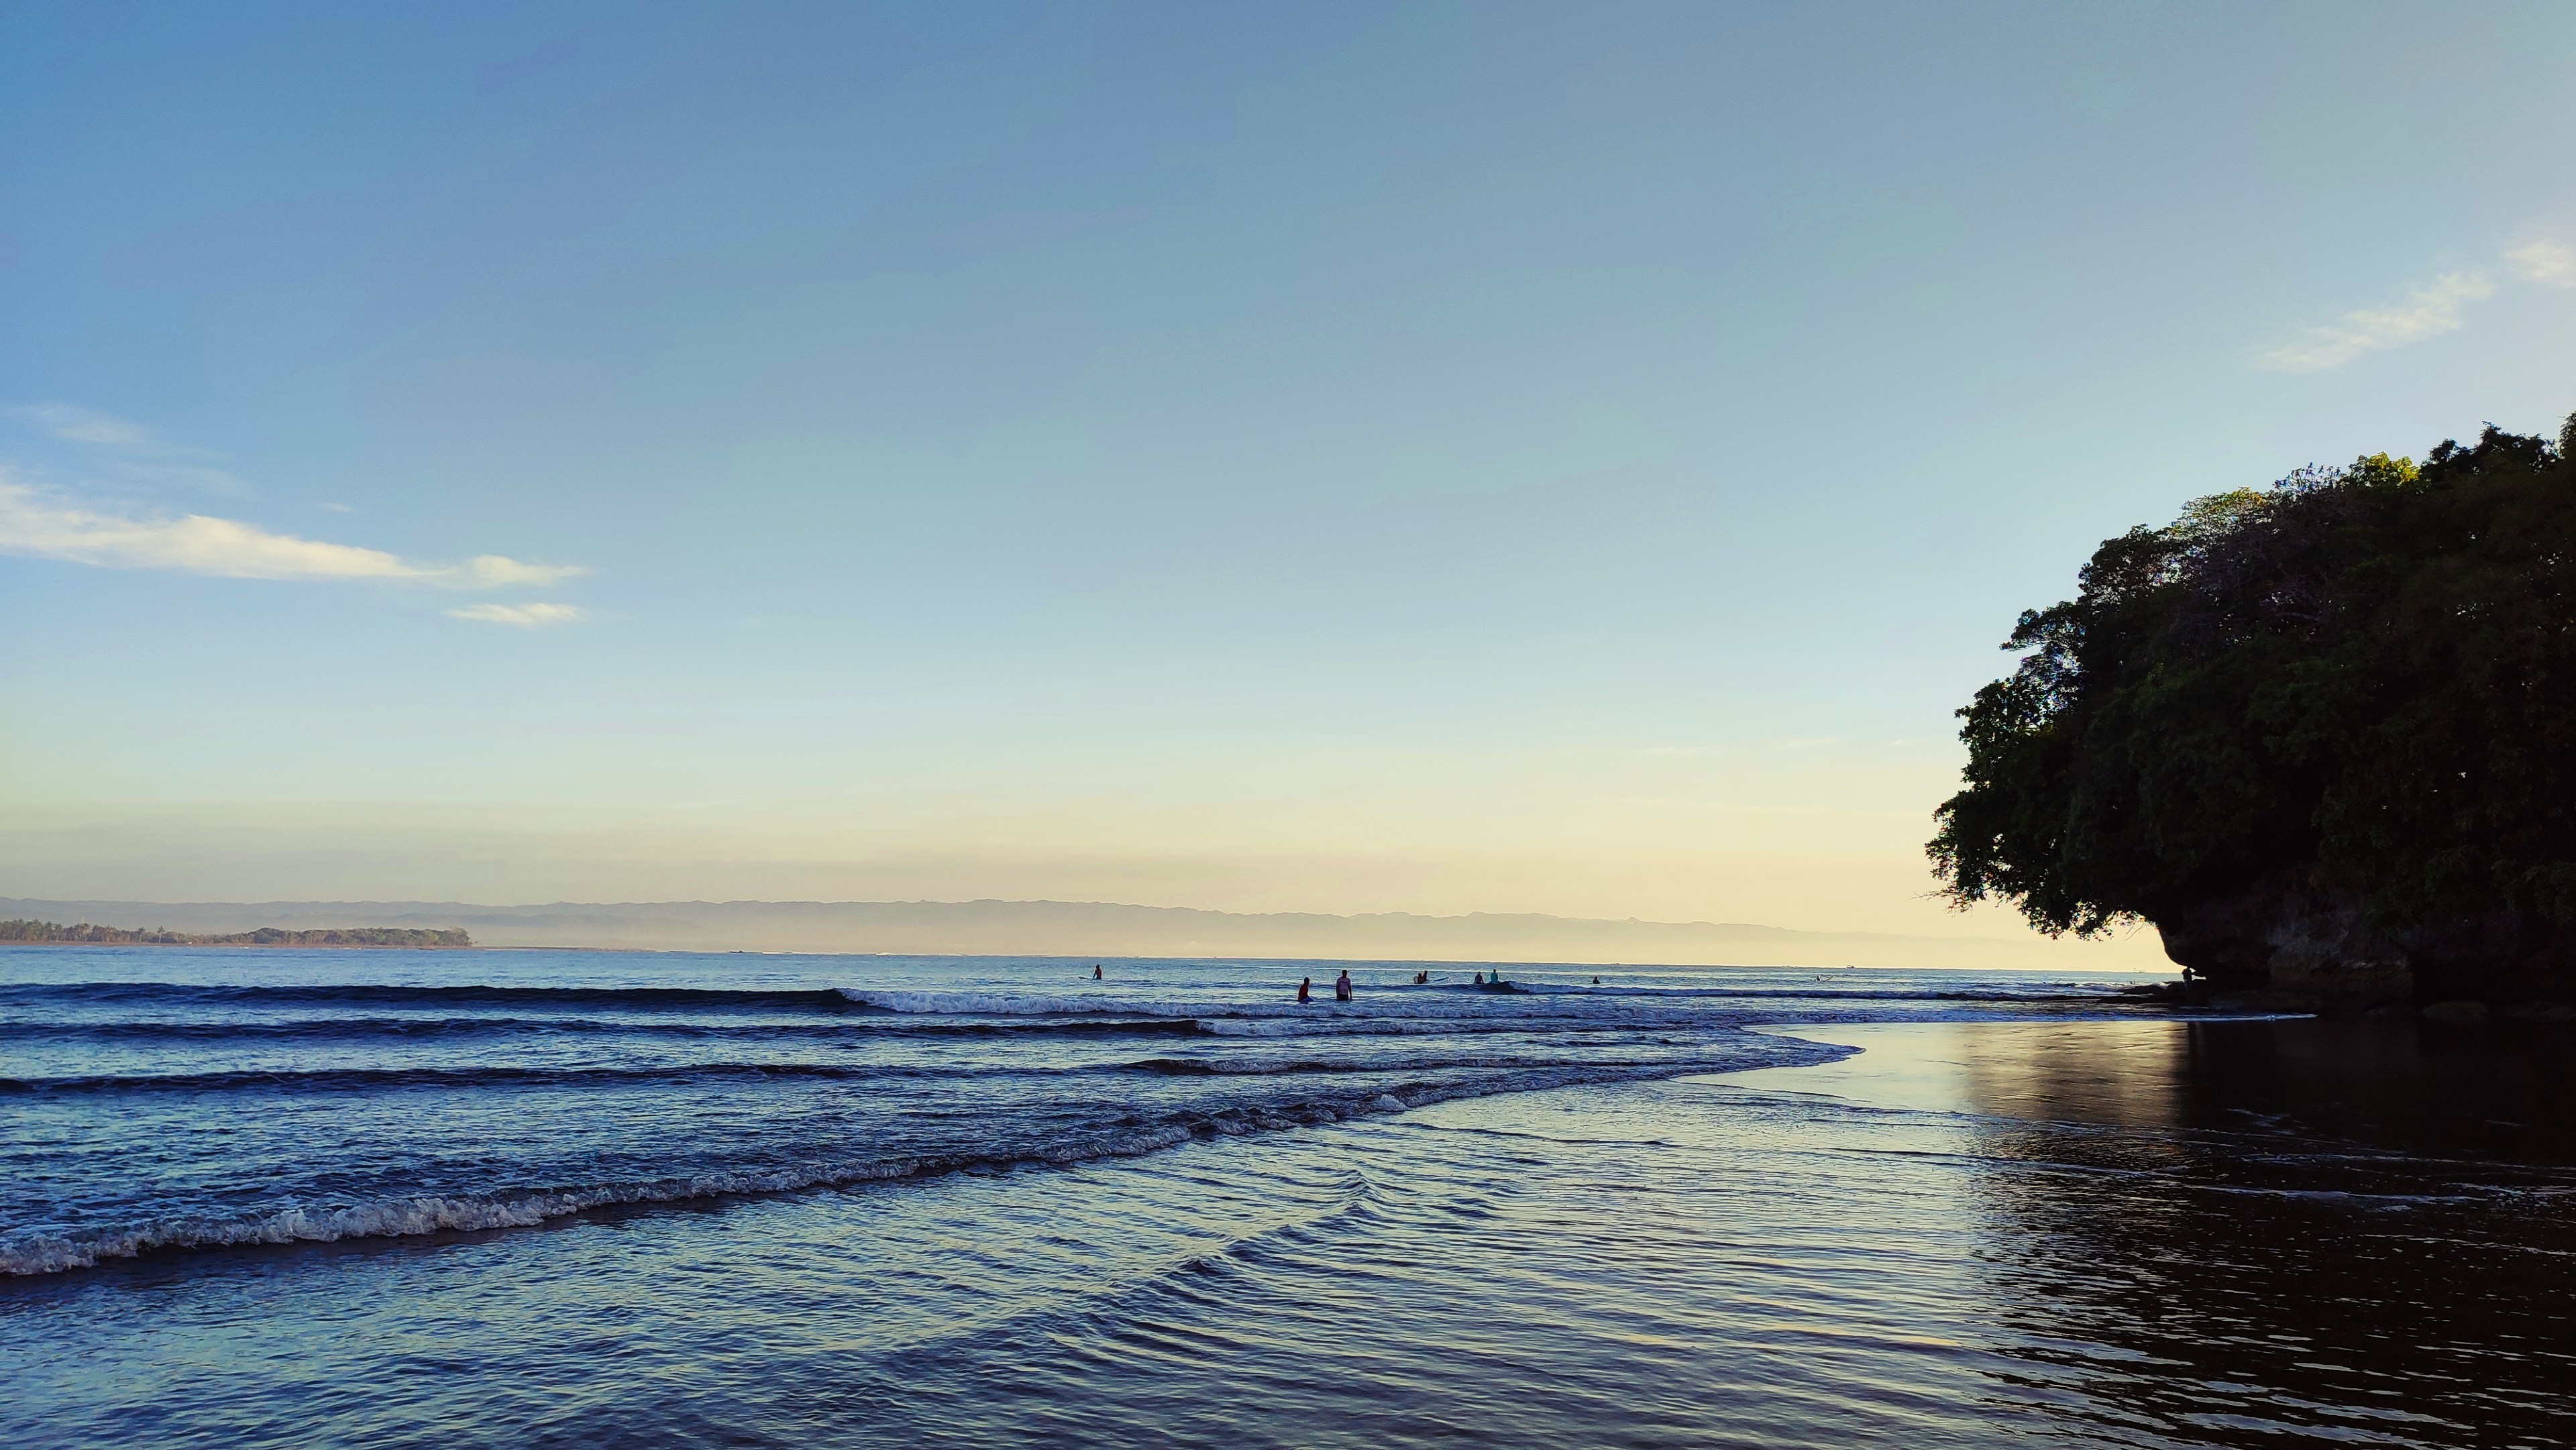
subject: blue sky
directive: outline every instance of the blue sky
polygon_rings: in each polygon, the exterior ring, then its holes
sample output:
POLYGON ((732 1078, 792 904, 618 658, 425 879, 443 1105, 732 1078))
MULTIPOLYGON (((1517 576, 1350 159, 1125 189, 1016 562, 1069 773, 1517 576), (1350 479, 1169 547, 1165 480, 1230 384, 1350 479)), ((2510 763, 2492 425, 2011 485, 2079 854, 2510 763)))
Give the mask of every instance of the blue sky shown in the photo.
POLYGON ((2563 7, 866 6, 14 6, 0 13, 0 668, 0 894, 192 897, 1058 896, 1247 908, 1526 910, 1907 931, 2013 930, 1931 907, 1918 847, 1959 759, 1949 712, 1996 672, 2015 612, 2062 597, 2095 542, 2204 494, 2499 424, 2553 432, 2576 390, 2576 12, 2563 7))

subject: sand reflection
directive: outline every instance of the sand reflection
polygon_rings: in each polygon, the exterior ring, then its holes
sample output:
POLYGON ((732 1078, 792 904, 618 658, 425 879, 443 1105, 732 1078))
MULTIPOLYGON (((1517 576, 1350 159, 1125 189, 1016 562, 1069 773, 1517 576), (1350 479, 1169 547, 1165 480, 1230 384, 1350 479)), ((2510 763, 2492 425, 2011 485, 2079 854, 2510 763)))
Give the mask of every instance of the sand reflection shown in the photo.
POLYGON ((2576 1293, 2576 1174, 2568 1170, 2576 1052, 2564 1027, 2302 1020, 1953 1024, 1845 1029, 1829 1035, 1864 1054, 1808 1073, 1813 1090, 1931 1120, 1964 1162, 1960 1208, 1986 1225, 1977 1251, 1996 1328, 2031 1370, 2019 1388, 2069 1392, 2106 1437, 2248 1445, 2323 1434, 2378 1443, 2565 1443, 2576 1379, 2566 1307, 2576 1293))

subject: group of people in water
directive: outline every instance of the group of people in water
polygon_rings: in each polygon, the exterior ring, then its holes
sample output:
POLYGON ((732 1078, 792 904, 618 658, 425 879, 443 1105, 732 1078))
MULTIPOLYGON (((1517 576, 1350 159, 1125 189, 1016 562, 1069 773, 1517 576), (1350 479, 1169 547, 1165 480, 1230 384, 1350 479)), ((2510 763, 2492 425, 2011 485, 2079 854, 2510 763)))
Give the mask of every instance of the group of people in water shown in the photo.
MULTIPOLYGON (((1333 985, 1334 1001, 1347 1003, 1354 1000, 1354 984, 1346 968, 1342 970, 1333 985)), ((1489 982, 1483 971, 1473 974, 1473 985, 1490 990, 1517 991, 1497 969, 1489 982)), ((1302 977, 1294 999, 1301 1004, 1311 1003, 1312 978, 1302 977)), ((1413 985, 1421 986, 1430 984, 1430 973, 1425 970, 1414 973, 1413 985)), ((1093 980, 1104 980, 1103 968, 1096 964, 1092 973, 1093 980)), ((1592 980, 1593 985, 1601 985, 1601 979, 1596 975, 1592 980)))
MULTIPOLYGON (((1334 1000, 1338 1002, 1349 1002, 1353 1000, 1354 986, 1347 970, 1341 972, 1333 985, 1334 1000)), ((1312 977, 1303 977, 1299 983, 1295 1000, 1300 1004, 1311 1003, 1312 977)))
MULTIPOLYGON (((1496 970, 1489 979, 1485 973, 1480 971, 1472 975, 1472 985, 1485 990, 1515 992, 1524 990, 1507 981, 1500 971, 1496 970)), ((1333 984, 1335 1002, 1353 1001, 1354 987, 1349 973, 1345 968, 1333 984)), ((1312 977, 1302 977, 1297 989, 1295 999, 1300 1004, 1312 1003, 1312 977)), ((1418 986, 1430 985, 1432 975, 1425 969, 1414 974, 1412 984, 1418 986)), ((1601 985, 1601 979, 1595 975, 1591 985, 1601 985)))

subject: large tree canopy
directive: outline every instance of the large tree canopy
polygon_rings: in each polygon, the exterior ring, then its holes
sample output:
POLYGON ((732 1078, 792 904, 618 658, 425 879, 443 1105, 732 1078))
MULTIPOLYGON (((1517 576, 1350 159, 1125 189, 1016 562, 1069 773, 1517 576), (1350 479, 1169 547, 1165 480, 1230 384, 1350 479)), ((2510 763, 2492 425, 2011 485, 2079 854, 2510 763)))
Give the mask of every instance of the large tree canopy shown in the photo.
POLYGON ((2013 675, 1983 688, 1961 713, 1969 753, 1964 788, 1941 807, 1929 852, 1952 901, 2011 900, 2044 932, 2091 935, 2124 918, 2147 920, 2288 872, 2354 900, 2392 929, 2502 910, 2565 926, 2576 922, 2576 415, 2555 443, 2488 428, 2472 448, 2445 441, 2421 465, 2384 455, 2194 502, 2176 523, 2106 541, 2082 572, 2077 598, 2023 615, 2006 648, 2028 653, 2013 675))

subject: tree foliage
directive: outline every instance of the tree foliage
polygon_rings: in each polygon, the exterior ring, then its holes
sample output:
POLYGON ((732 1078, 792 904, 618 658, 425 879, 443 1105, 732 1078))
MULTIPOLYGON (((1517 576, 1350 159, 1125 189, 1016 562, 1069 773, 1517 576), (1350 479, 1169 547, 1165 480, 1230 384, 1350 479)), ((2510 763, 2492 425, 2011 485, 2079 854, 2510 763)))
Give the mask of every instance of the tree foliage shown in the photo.
POLYGON ((2392 928, 2509 909, 2563 925, 2576 921, 2576 415, 2555 442, 2487 428, 2473 447, 2444 441, 2421 466, 2382 454, 2195 501, 2174 524, 2105 541, 2081 573, 2078 597, 2022 616, 2007 646, 2026 658, 1959 712, 1969 753, 1963 788, 1940 808, 1929 853, 1953 903, 2010 900, 2043 932, 2090 934, 2295 872, 2321 888, 2349 894, 2392 928))

